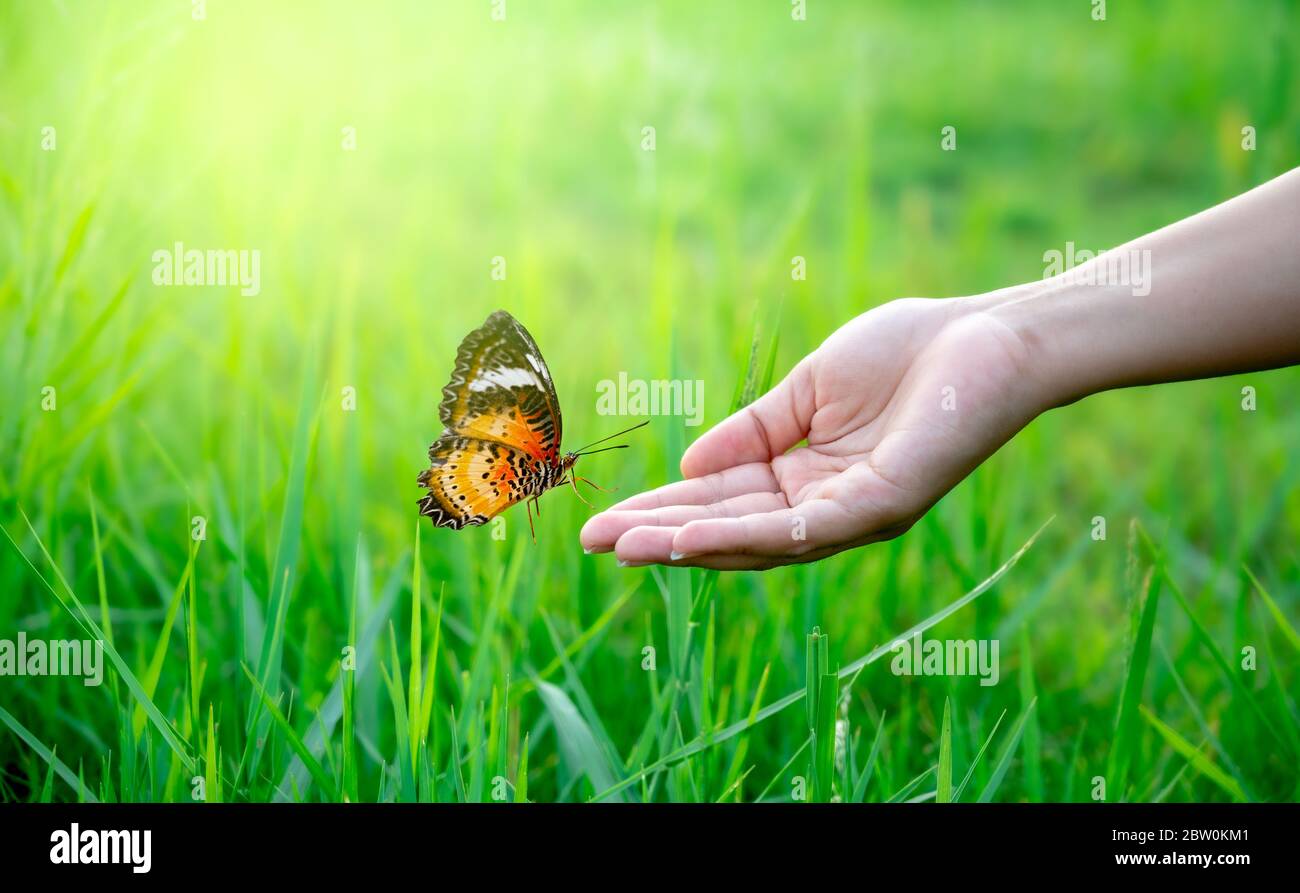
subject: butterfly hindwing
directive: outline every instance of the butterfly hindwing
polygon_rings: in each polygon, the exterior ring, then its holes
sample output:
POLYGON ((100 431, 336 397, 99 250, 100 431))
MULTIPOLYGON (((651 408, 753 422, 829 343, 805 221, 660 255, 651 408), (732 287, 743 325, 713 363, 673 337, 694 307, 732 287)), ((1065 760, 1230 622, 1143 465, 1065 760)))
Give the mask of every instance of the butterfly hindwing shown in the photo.
POLYGON ((549 488, 550 466, 525 452, 500 442, 446 434, 429 448, 431 467, 420 474, 418 482, 430 492, 420 502, 420 513, 431 517, 436 525, 455 529, 483 524, 515 503, 540 494, 549 488))
POLYGON ((496 442, 514 447, 542 461, 554 464, 558 461, 562 432, 562 417, 550 372, 535 342, 525 328, 505 311, 497 311, 461 342, 451 380, 443 390, 443 399, 439 411, 446 433, 496 442))

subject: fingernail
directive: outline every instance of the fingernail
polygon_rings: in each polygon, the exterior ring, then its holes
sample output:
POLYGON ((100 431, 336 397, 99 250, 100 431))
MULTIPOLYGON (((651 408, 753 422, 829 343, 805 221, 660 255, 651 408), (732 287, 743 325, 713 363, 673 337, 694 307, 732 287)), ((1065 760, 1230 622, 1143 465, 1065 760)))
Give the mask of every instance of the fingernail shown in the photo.
POLYGON ((670 554, 670 560, 674 561, 678 561, 692 556, 697 553, 692 553, 673 551, 670 554))
POLYGON ((591 548, 588 548, 584 547, 583 552, 588 555, 593 554, 594 554, 595 550, 591 548))
POLYGON ((617 564, 620 568, 635 567, 643 567, 648 565, 648 562, 634 562, 620 559, 617 564))

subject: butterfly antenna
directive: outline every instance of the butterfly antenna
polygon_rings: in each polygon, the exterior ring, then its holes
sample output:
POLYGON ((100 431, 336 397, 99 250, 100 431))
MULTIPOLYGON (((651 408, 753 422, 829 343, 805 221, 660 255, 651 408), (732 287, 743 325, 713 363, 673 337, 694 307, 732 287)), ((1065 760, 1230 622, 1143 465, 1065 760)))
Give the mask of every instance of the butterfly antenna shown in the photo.
POLYGON ((575 455, 582 455, 588 448, 625 434, 649 424, 649 419, 638 424, 611 435, 607 436, 589 444, 575 451, 575 455))
POLYGON ((611 446, 583 453, 578 453, 574 455, 590 455, 606 451, 629 448, 630 445, 625 444, 619 445, 611 446))

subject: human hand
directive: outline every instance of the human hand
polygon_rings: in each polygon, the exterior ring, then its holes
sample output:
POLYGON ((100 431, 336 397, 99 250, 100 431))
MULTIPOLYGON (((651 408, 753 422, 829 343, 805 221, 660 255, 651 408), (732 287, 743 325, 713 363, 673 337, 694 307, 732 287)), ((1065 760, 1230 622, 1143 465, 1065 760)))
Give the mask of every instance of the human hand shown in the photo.
POLYGON ((977 296, 944 300, 907 299, 886 304, 850 321, 800 362, 776 388, 706 433, 688 449, 680 464, 686 480, 632 497, 587 521, 580 538, 588 552, 616 552, 622 564, 668 563, 723 569, 759 569, 820 558, 904 532, 943 495, 1041 411, 1101 390, 1300 364, 1300 259, 1295 235, 1300 225, 1300 172, 1298 168, 1224 203, 1116 248, 1055 277, 977 296), (1142 273, 1141 290, 1133 276, 1134 263, 1142 273))
POLYGON ((975 299, 905 299, 886 304, 849 321, 801 361, 776 388, 711 429, 688 448, 680 463, 685 480, 631 497, 588 520, 580 539, 588 552, 616 552, 621 565, 666 564, 724 569, 760 569, 812 560, 903 533, 950 489, 1053 401, 1027 366, 1030 347, 975 299))

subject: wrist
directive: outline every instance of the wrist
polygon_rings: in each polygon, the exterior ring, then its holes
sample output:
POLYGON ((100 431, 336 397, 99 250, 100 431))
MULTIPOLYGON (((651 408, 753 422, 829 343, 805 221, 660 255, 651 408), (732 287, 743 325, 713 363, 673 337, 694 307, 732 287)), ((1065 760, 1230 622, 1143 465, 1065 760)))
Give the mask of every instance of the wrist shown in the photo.
POLYGON ((1017 343, 1024 358, 1023 366, 1026 389, 1032 402, 1035 415, 1055 407, 1069 404, 1094 392, 1076 359, 1078 353, 1069 336, 1072 330, 1077 334, 1086 321, 1078 311, 1086 297, 1078 294, 1076 286, 1057 277, 1026 283, 960 299, 963 313, 980 315, 998 324, 1017 343))

